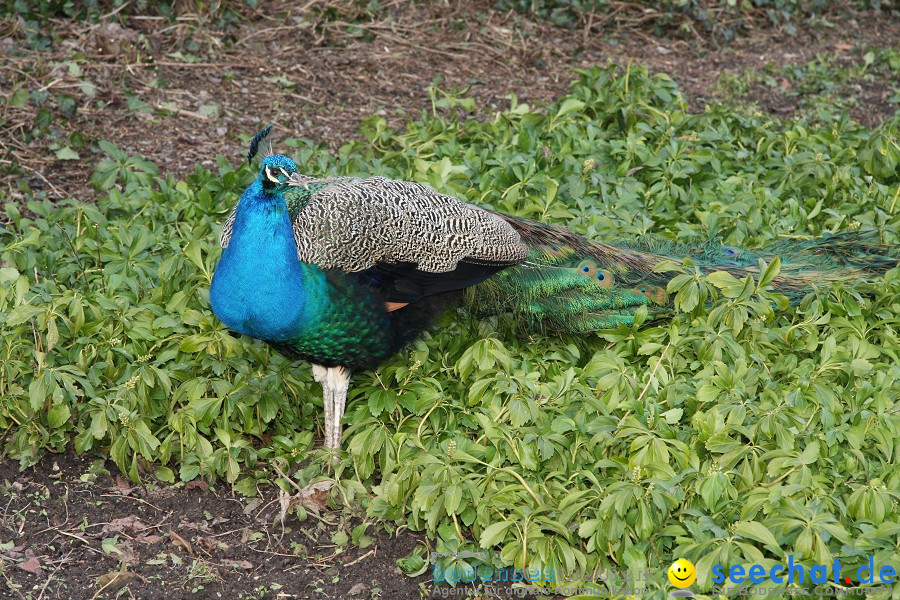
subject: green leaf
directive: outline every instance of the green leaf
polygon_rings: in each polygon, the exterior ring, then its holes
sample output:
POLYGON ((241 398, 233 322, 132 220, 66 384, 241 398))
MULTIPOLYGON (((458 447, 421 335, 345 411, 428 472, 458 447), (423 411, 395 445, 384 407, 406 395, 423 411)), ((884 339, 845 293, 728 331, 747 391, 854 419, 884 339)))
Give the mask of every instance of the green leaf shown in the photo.
POLYGON ((102 540, 101 544, 101 548, 104 553, 109 554, 116 554, 121 555, 124 553, 117 546, 119 541, 117 535, 116 537, 106 538, 102 540))
POLYGON ((56 151, 55 156, 60 160, 77 160, 81 158, 78 153, 68 146, 66 146, 56 151))
POLYGON ((872 363, 865 359, 859 358, 852 360, 850 364, 851 368, 856 376, 860 376, 864 375, 869 372, 872 368, 872 363))
POLYGON ((457 514, 459 509, 462 498, 462 487, 458 484, 453 483, 449 485, 444 494, 444 506, 446 511, 450 514, 457 514))
POLYGON ((733 526, 736 534, 758 541, 766 545, 772 552, 780 553, 781 549, 777 541, 769 529, 759 522, 753 521, 739 521, 733 526))
POLYGON ((6 319, 6 327, 14 327, 26 322, 36 315, 46 310, 46 308, 41 306, 21 305, 13 309, 8 315, 6 319))
POLYGON ((184 247, 184 253, 194 265, 198 267, 201 271, 205 271, 205 267, 202 256, 202 252, 203 242, 196 240, 192 240, 184 247))
POLYGON ((720 390, 716 387, 712 385, 703 385, 697 392, 697 401, 702 403, 706 403, 714 401, 718 396, 720 394, 720 390))
POLYGON ((489 548, 497 544, 503 540, 506 532, 514 523, 510 521, 501 521, 490 525, 484 529, 480 537, 479 543, 482 548, 489 548))
POLYGON ((233 487, 238 493, 246 497, 252 497, 257 495, 257 484, 255 479, 249 477, 245 477, 238 480, 233 487))
POLYGON ((166 483, 175 483, 175 477, 174 473, 170 468, 162 466, 157 466, 154 470, 154 475, 157 479, 166 483))
POLYGON ((740 286, 742 282, 729 273, 724 271, 716 271, 706 276, 707 280, 708 281, 719 289, 740 286))
POLYGON ((346 546, 349 541, 349 537, 347 533, 343 530, 337 530, 331 537, 331 542, 338 546, 342 548, 346 546))
POLYGON ((59 404, 50 408, 47 415, 47 423, 50 428, 55 429, 60 427, 68 421, 71 415, 71 412, 68 404, 59 404))
POLYGON ((759 288, 764 288, 771 284, 774 279, 780 274, 781 266, 781 257, 776 257, 766 266, 764 262, 760 260, 760 269, 762 273, 759 283, 759 288))
POLYGON ((8 96, 7 105, 11 108, 20 108, 26 105, 29 97, 29 93, 27 89, 21 88, 17 88, 13 93, 8 96))
POLYGON ((428 563, 419 554, 413 553, 405 557, 396 560, 396 565, 408 576, 415 577, 424 573, 428 568, 428 563))
POLYGON ((580 111, 585 107, 585 103, 573 98, 569 98, 562 102, 556 116, 558 118, 573 112, 580 111))
MULTIPOLYGON (((679 422, 683 416, 684 410, 680 408, 675 408, 661 413, 665 420, 669 424, 675 424, 679 422)), ((699 400, 699 394, 698 397, 699 400)))

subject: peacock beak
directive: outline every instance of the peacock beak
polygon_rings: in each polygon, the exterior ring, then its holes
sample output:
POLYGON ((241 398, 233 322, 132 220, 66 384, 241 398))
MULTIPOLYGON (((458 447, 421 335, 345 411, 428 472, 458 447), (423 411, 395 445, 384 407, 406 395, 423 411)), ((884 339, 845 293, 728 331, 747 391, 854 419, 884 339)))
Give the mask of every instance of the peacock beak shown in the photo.
POLYGON ((287 183, 288 186, 295 187, 303 187, 304 189, 308 189, 308 186, 303 176, 295 172, 289 176, 287 183))

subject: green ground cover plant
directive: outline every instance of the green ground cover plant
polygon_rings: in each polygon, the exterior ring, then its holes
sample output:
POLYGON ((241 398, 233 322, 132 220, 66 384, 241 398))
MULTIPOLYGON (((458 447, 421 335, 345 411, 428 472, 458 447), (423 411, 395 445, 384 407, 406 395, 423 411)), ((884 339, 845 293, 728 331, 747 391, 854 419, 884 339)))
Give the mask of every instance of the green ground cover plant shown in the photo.
POLYGON ((757 103, 762 98, 772 102, 780 95, 786 99, 797 103, 799 112, 811 118, 820 112, 827 122, 836 111, 858 107, 865 107, 865 100, 859 99, 864 86, 879 88, 883 85, 880 81, 886 81, 888 92, 885 99, 888 104, 895 105, 900 104, 900 46, 891 48, 862 48, 856 52, 857 57, 845 57, 841 60, 833 54, 821 54, 802 64, 779 65, 771 61, 760 68, 746 68, 737 73, 722 71, 711 91, 712 96, 719 101, 733 106, 743 104, 750 109, 758 109, 757 103), (756 99, 747 103, 748 97, 756 99))
MULTIPOLYGON (((659 36, 673 33, 694 39, 709 35, 718 42, 729 42, 754 28, 777 27, 790 36, 803 24, 831 25, 828 18, 836 14, 851 15, 860 11, 874 11, 887 17, 897 15, 900 8, 896 0, 709 0, 495 0, 491 6, 498 11, 511 11, 543 20, 562 28, 594 30, 602 34, 608 33, 606 25, 613 24, 616 31, 626 28, 644 28, 659 36)), ((124 16, 150 13, 174 21, 179 15, 194 14, 211 26, 228 28, 240 22, 243 15, 260 8, 273 9, 255 0, 243 0, 236 2, 213 2, 206 0, 193 0, 150 2, 145 0, 1 0, 0 18, 14 17, 21 20, 31 35, 30 45, 45 48, 51 41, 43 30, 50 20, 62 18, 95 23, 116 15, 124 16)), ((307 4, 318 21, 366 22, 372 20, 391 19, 394 3, 375 0, 358 0, 348 1, 320 0, 307 4)), ((447 11, 448 7, 439 3, 419 2, 438 11, 447 11)), ((290 14, 290 6, 275 6, 274 11, 285 16, 290 14)), ((365 31, 350 25, 347 33, 367 35, 365 31)))
MULTIPOLYGON (((836 556, 851 574, 872 555, 876 564, 899 564, 900 428, 896 382, 900 377, 900 272, 852 288, 822 289, 788 309, 767 285, 777 263, 758 281, 696 274, 689 263, 669 287, 677 306, 671 318, 572 339, 518 333, 503 316, 480 319, 460 309, 378 371, 355 374, 345 425, 345 461, 332 467, 314 451, 314 432, 321 419, 321 396, 307 366, 289 361, 257 342, 232 336, 209 311, 208 287, 218 256, 218 228, 255 173, 237 158, 218 157, 215 172, 200 166, 181 181, 103 141, 106 158, 95 169, 96 205, 34 197, 23 207, 6 201, 0 237, 0 427, 4 454, 28 467, 44 453, 67 448, 108 457, 130 478, 174 483, 200 478, 227 483, 246 496, 272 483, 287 491, 323 475, 336 479, 331 500, 357 507, 382 523, 425 531, 439 553, 485 549, 484 566, 554 568, 557 573, 608 568, 650 570, 653 593, 666 595, 665 568, 680 555, 697 564, 699 590, 709 590, 711 564, 776 563, 789 553, 805 564, 831 564, 836 556)), ((717 106, 690 115, 673 81, 640 68, 611 66, 580 71, 566 96, 548 107, 531 107, 512 98, 508 111, 466 116, 472 100, 434 90, 432 111, 396 130, 376 115, 360 124, 362 139, 332 152, 314 140, 290 138, 280 143, 309 174, 383 175, 420 181, 483 206, 558 224, 597 238, 626 238, 650 232, 676 239, 717 237, 734 246, 752 247, 777 238, 861 229, 896 245, 900 203, 900 114, 869 130, 840 113, 787 122, 717 106)), ((429 568, 422 552, 402 562, 408 573, 429 568)), ((444 570, 462 565, 447 555, 437 563, 444 570)))
POLYGON ((560 27, 576 28, 599 26, 613 21, 618 27, 640 24, 644 27, 651 26, 654 34, 659 35, 672 31, 691 37, 710 33, 721 41, 729 41, 753 27, 776 26, 793 36, 802 22, 817 22, 828 25, 828 14, 866 10, 881 11, 887 15, 896 13, 898 6, 896 0, 752 0, 644 0, 627 2, 618 0, 496 0, 495 7, 530 14, 549 21, 560 27))

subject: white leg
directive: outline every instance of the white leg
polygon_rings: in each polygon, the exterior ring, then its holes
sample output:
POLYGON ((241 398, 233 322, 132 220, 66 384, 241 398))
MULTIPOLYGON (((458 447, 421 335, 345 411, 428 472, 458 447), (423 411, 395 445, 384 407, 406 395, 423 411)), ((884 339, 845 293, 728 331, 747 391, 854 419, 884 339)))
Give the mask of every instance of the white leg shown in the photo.
POLYGON ((325 432, 324 443, 327 448, 337 450, 341 447, 342 429, 341 420, 343 416, 350 379, 350 371, 342 366, 328 368, 318 365, 312 365, 313 376, 315 380, 321 384, 323 389, 323 402, 325 410, 325 432))
POLYGON ((350 378, 350 370, 340 366, 329 369, 330 386, 333 393, 333 405, 334 403, 332 436, 328 444, 329 448, 336 450, 340 449, 342 440, 342 419, 345 409, 347 393, 349 388, 350 378))
POLYGON ((334 411, 333 392, 329 384, 328 368, 318 365, 312 364, 312 373, 315 381, 319 382, 322 386, 323 394, 323 403, 325 414, 325 423, 324 442, 326 447, 328 447, 333 434, 334 420, 333 415, 334 411))

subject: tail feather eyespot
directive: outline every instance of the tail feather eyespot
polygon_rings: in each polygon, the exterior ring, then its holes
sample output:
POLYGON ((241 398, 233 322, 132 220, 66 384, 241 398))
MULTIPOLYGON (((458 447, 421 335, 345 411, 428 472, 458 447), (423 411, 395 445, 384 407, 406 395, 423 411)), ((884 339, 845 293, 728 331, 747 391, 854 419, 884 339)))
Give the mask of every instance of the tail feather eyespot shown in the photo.
POLYGON ((615 283, 615 279, 611 271, 600 268, 596 262, 590 259, 586 259, 581 261, 577 267, 577 272, 582 275, 590 278, 594 280, 600 285, 606 288, 612 288, 615 283))
POLYGON ((653 285, 642 285, 631 290, 634 292, 645 296, 658 305, 665 305, 667 302, 667 294, 664 287, 653 285))
POLYGON ((578 272, 588 277, 594 277, 597 271, 597 265, 594 261, 589 259, 585 259, 580 262, 577 267, 578 272))
POLYGON ((570 256, 573 252, 571 248, 567 246, 554 244, 543 244, 536 247, 544 257, 560 259, 570 256))

